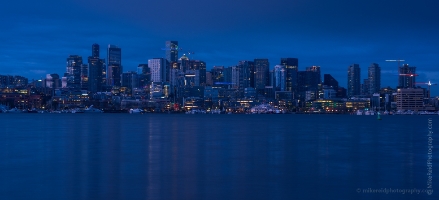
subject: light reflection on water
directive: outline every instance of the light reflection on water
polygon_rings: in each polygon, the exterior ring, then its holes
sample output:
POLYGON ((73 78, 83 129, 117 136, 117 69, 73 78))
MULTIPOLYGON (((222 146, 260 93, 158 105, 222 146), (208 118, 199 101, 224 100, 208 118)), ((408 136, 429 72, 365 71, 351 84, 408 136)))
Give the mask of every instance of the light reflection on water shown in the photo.
MULTIPOLYGON (((371 116, 323 115, 137 115, 120 114, 82 115, 65 114, 55 115, 48 114, 36 115, 28 114, 14 115, 0 114, 0 151, 1 199, 214 199, 426 199, 435 197, 426 195, 370 194, 358 194, 355 189, 380 188, 426 188, 426 146, 427 116, 389 116, 380 121, 371 116)), ((434 163, 438 163, 436 153, 434 163)))

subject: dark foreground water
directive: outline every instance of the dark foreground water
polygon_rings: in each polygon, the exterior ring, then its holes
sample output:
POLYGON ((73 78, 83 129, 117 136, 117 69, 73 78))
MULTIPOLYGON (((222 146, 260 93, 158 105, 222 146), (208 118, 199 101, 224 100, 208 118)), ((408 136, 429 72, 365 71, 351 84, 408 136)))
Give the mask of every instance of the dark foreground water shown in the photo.
POLYGON ((196 199, 222 200, 231 199, 422 199, 439 199, 439 161, 439 116, 384 116, 380 122, 373 116, 327 115, 174 115, 158 114, 140 115, 118 114, 0 114, 0 199, 145 199, 149 200, 196 199), (426 194, 428 179, 428 118, 432 118, 433 134, 433 177, 432 181, 433 195, 426 194), (407 191, 413 189, 421 191, 407 191))

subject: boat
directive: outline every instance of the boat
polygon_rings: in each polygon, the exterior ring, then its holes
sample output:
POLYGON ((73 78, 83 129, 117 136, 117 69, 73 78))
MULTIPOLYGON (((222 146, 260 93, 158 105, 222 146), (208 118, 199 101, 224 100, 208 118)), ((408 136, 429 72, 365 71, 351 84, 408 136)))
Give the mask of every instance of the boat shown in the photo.
POLYGON ((363 111, 361 110, 357 110, 356 115, 363 115, 363 111))
POLYGON ((103 113, 103 111, 99 109, 93 107, 93 105, 91 105, 91 106, 85 109, 84 108, 84 113, 103 113))
POLYGON ((143 112, 144 111, 138 108, 135 109, 130 109, 129 112, 131 114, 142 114, 143 112))
POLYGON ((84 113, 84 110, 82 110, 78 108, 74 109, 73 110, 72 108, 71 113, 84 113))
POLYGON ((34 107, 33 109, 27 110, 27 113, 38 113, 38 109, 37 111, 34 107))
POLYGON ((6 113, 22 113, 23 111, 19 109, 15 108, 13 108, 11 109, 6 111, 6 113))

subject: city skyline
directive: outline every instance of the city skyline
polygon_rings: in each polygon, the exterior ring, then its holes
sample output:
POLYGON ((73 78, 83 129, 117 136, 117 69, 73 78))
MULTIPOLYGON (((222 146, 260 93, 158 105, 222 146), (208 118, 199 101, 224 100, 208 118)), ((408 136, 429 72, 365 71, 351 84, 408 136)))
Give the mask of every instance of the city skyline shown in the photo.
MULTIPOLYGON (((367 78, 367 67, 376 62, 381 67, 382 77, 381 87, 396 87, 398 83, 397 64, 384 61, 388 59, 405 59, 404 64, 417 67, 418 76, 415 81, 439 83, 437 67, 439 39, 434 36, 439 32, 435 22, 438 18, 434 10, 438 3, 434 1, 426 1, 419 3, 412 1, 395 3, 396 1, 380 2, 376 1, 360 2, 338 1, 302 1, 286 2, 276 1, 263 4, 257 0, 251 4, 247 1, 232 2, 205 2, 189 1, 185 3, 170 1, 144 3, 136 0, 131 0, 123 6, 116 1, 82 1, 72 1, 60 2, 47 0, 39 3, 23 1, 9 2, 2 8, 2 25, 7 28, 2 32, 2 58, 0 74, 18 75, 36 79, 51 73, 63 74, 65 68, 63 60, 70 55, 81 55, 84 59, 90 56, 90 45, 96 43, 100 45, 103 53, 105 45, 114 44, 123 49, 123 71, 135 71, 138 64, 144 63, 153 58, 165 58, 165 41, 179 41, 179 57, 186 52, 195 52, 190 58, 206 61, 208 71, 214 66, 233 66, 242 60, 252 61, 256 58, 266 58, 269 62, 271 71, 281 58, 299 58, 299 72, 311 66, 320 66, 323 74, 330 74, 345 88, 347 80, 346 73, 347 67, 352 64, 359 64, 361 71, 361 80, 367 78), (172 14, 168 15, 153 10, 167 4, 172 14), (81 15, 71 15, 64 13, 65 8, 80 11, 81 15), (245 7, 252 11, 235 12, 245 7), (146 7, 149 12, 142 12, 146 7)), ((432 87, 432 96, 438 95, 439 87, 432 87)))

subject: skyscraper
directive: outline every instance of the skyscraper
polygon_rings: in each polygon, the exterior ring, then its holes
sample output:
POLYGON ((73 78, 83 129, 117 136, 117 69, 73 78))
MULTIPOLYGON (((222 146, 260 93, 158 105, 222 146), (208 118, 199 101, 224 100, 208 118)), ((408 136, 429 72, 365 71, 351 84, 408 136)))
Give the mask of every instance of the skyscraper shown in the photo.
POLYGON ((165 45, 166 49, 166 58, 170 64, 172 62, 177 62, 178 60, 178 41, 166 41, 165 45))
POLYGON ((296 58, 281 58, 281 62, 280 64, 285 66, 286 74, 286 91, 297 92, 298 84, 297 71, 298 73, 298 59, 296 58))
POLYGON ((83 90, 87 90, 88 88, 88 65, 86 64, 82 64, 81 67, 81 73, 80 75, 81 79, 80 83, 82 91, 83 90))
POLYGON ((238 63, 238 67, 242 69, 241 70, 240 78, 242 82, 242 89, 250 87, 254 88, 254 62, 250 61, 241 61, 238 63))
POLYGON ((414 74, 416 73, 416 67, 411 67, 407 64, 405 64, 401 67, 399 67, 399 79, 398 88, 412 88, 414 83, 415 83, 415 78, 414 74))
POLYGON ((375 93, 379 93, 381 85, 380 86, 381 78, 381 69, 378 64, 374 63, 373 63, 369 66, 368 70, 369 88, 369 89, 368 93, 371 95, 375 93))
POLYGON ((155 58, 153 59, 149 59, 148 62, 148 66, 150 69, 151 77, 151 81, 154 82, 165 82, 167 73, 166 70, 166 60, 163 58, 155 58))
POLYGON ((360 95, 361 90, 360 75, 360 68, 358 64, 353 64, 348 67, 347 86, 348 86, 347 91, 347 95, 348 97, 352 97, 356 95, 360 95))
POLYGON ((206 83, 206 63, 204 61, 196 60, 190 60, 190 70, 194 70, 198 71, 199 77, 198 87, 199 86, 204 86, 206 83))
POLYGON ((103 75, 104 60, 99 58, 100 53, 100 48, 98 44, 93 44, 92 47, 92 56, 89 56, 88 59, 89 70, 88 77, 88 89, 91 93, 95 93, 101 91, 102 91, 103 75))
POLYGON ((254 86, 256 90, 264 90, 266 86, 270 85, 269 84, 269 63, 268 59, 254 59, 254 86))
POLYGON ((71 88, 75 88, 79 89, 81 86, 81 65, 83 64, 82 59, 82 57, 77 55, 70 55, 67 59, 67 64, 65 76, 67 79, 67 87, 71 88))
POLYGON ((284 65, 276 65, 274 68, 274 81, 273 86, 276 90, 277 91, 285 91, 286 89, 286 82, 287 70, 286 70, 284 65))
POLYGON ((324 80, 323 85, 324 85, 332 87, 336 92, 338 89, 338 81, 329 74, 324 74, 324 80))
POLYGON ((215 83, 221 82, 225 82, 224 71, 224 66, 214 66, 211 71, 212 77, 213 85, 215 85, 215 83))
POLYGON ((108 45, 107 54, 107 85, 112 86, 120 86, 121 84, 121 74, 123 70, 122 71, 121 58, 121 50, 122 49, 117 46, 113 45, 108 45))

